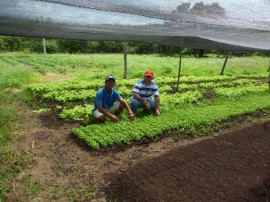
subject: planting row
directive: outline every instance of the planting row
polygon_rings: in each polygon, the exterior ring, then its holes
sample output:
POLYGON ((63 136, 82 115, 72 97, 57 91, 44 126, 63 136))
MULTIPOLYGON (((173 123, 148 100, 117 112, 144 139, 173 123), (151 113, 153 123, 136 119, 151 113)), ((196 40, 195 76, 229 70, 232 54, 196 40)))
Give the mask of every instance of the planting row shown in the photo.
MULTIPOLYGON (((192 103, 192 104, 196 103, 201 99, 203 98, 203 94, 202 91, 196 90, 198 91, 190 91, 183 93, 178 93, 170 94, 162 93, 160 96, 162 101, 160 107, 162 111, 164 111, 169 110, 177 106, 183 105, 188 103, 192 103)), ((256 86, 252 85, 244 87, 224 88, 218 88, 214 89, 214 93, 215 92, 217 96, 224 97, 232 99, 238 98, 247 94, 253 94, 262 92, 266 92, 270 89, 269 88, 268 84, 264 84, 260 86, 256 86)), ((60 114, 60 118, 68 120, 82 120, 87 121, 91 115, 92 113, 93 105, 86 104, 83 108, 83 106, 76 106, 72 109, 64 109, 60 114)), ((94 93, 93 96, 95 95, 94 93)))
MULTIPOLYGON (((257 90, 264 91, 268 84, 264 84, 259 81, 255 80, 239 79, 241 80, 237 80, 229 82, 228 81, 224 82, 217 83, 211 82, 196 84, 181 84, 180 88, 182 92, 185 91, 193 91, 196 89, 213 89, 215 93, 219 96, 219 95, 224 96, 225 90, 233 91, 233 93, 236 97, 241 92, 247 91, 245 92, 256 92, 257 90), (260 90, 260 86, 262 87, 260 90)), ((66 102, 92 100, 92 102, 96 95, 96 89, 87 89, 89 90, 81 89, 75 90, 56 90, 41 94, 42 99, 54 100, 60 102, 66 102)), ((122 86, 117 89, 123 97, 127 98, 132 95, 133 87, 128 87, 122 86)), ((159 88, 160 94, 172 94, 172 86, 168 85, 164 85, 159 88)))
MULTIPOLYGON (((199 91, 192 91, 194 92, 188 91, 190 92, 182 93, 183 94, 177 93, 169 95, 165 94, 161 94, 161 98, 162 102, 160 106, 161 110, 164 111, 169 110, 173 107, 182 104, 190 103, 194 103, 198 101, 203 96, 201 92, 199 91)), ((66 109, 61 112, 59 116, 63 119, 68 120, 82 120, 87 121, 91 115, 92 114, 92 110, 95 106, 87 104, 84 106, 77 105, 72 109, 66 109)))
POLYGON ((104 148, 115 145, 127 144, 146 138, 154 138, 163 133, 173 130, 178 130, 190 135, 195 135, 197 131, 196 128, 207 128, 212 124, 227 120, 231 117, 255 112, 259 110, 270 109, 270 96, 268 92, 250 95, 249 95, 237 100, 217 99, 211 102, 207 102, 202 106, 186 105, 163 112, 160 117, 150 116, 141 117, 132 122, 126 121, 121 121, 117 123, 106 122, 106 124, 97 124, 89 125, 86 127, 74 128, 73 133, 79 138, 87 143, 92 149, 104 148))
MULTIPOLYGON (((36 84, 30 85, 25 89, 34 94, 42 94, 47 92, 56 91, 68 90, 89 89, 96 89, 104 86, 104 80, 98 79, 93 79, 88 81, 82 80, 76 80, 60 82, 48 84, 36 84)), ((181 77, 181 89, 182 85, 185 90, 185 85, 190 84, 194 84, 193 88, 199 85, 203 87, 203 83, 212 82, 217 83, 222 83, 222 81, 235 81, 239 80, 243 82, 248 82, 242 79, 244 78, 249 79, 267 79, 267 75, 248 76, 246 75, 244 76, 235 77, 229 76, 223 76, 201 77, 181 77)), ((177 81, 177 78, 165 77, 159 77, 154 80, 160 87, 167 84, 172 86, 172 84, 176 85, 177 81)), ((134 86, 139 79, 138 77, 137 79, 121 80, 117 80, 116 87, 126 86, 134 86)), ((209 83, 210 86, 214 83, 209 83)))

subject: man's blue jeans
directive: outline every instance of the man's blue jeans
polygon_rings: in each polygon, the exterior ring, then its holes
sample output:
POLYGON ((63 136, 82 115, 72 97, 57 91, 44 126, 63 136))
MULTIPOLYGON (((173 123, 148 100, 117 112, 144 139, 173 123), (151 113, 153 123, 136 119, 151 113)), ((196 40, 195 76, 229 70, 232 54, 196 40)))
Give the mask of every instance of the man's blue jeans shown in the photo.
MULTIPOLYGON (((133 113, 136 113, 138 108, 142 108, 146 109, 146 108, 145 104, 140 101, 136 100, 138 99, 131 98, 131 102, 130 107, 133 113)), ((149 100, 146 100, 150 105, 151 110, 155 111, 155 101, 151 99, 147 99, 149 100)))

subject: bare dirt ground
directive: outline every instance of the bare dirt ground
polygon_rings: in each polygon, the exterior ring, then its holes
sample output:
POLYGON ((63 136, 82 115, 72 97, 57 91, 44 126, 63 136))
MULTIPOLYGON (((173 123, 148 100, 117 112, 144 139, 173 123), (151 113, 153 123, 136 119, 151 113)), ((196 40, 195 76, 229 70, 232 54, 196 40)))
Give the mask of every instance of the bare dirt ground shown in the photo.
MULTIPOLYGON (((33 154, 34 163, 25 171, 25 175, 30 176, 30 183, 42 185, 42 191, 35 196, 40 201, 108 201, 117 199, 117 201, 223 201, 265 201, 270 200, 270 119, 263 120, 257 124, 246 123, 227 129, 220 133, 207 137, 201 137, 190 139, 173 137, 169 136, 150 143, 146 141, 130 146, 125 146, 121 148, 110 148, 106 150, 94 151, 90 149, 71 134, 71 128, 78 127, 79 123, 69 123, 57 120, 52 117, 33 116, 32 112, 27 112, 34 125, 30 127, 23 127, 17 134, 25 134, 25 138, 13 143, 13 147, 17 150, 28 150, 33 154), (91 199, 78 195, 71 196, 67 194, 71 190, 79 191, 87 188, 91 189, 96 193, 91 199), (57 188, 60 193, 53 194, 57 188)), ((22 201, 21 192, 28 185, 25 181, 16 180, 8 197, 7 201, 22 201)), ((23 201, 32 201, 34 196, 30 196, 23 201)))
POLYGON ((111 183, 107 188, 107 195, 110 200, 117 199, 117 201, 270 201, 270 195, 270 121, 263 124, 248 126, 220 136, 195 143, 194 144, 176 148, 167 153, 152 159, 142 162, 111 178, 111 183))

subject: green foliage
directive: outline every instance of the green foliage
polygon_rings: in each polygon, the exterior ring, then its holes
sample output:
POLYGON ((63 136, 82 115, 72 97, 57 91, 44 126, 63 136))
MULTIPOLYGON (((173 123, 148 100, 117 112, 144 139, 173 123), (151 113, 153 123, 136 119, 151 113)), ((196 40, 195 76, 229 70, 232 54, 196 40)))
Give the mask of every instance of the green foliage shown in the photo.
POLYGON ((34 183, 29 186, 26 186, 24 189, 24 191, 28 196, 33 197, 42 191, 43 189, 41 184, 37 182, 34 183))
POLYGON ((264 92, 268 91, 268 85, 266 84, 265 84, 258 86, 252 85, 244 87, 226 88, 218 88, 214 89, 214 91, 218 96, 222 96, 227 97, 231 99, 234 99, 249 93, 253 93, 264 92))
POLYGON ((3 42, 2 47, 4 47, 5 50, 14 51, 19 51, 23 50, 24 43, 25 39, 21 37, 15 37, 7 36, 5 37, 0 37, 2 38, 1 41, 3 42))
POLYGON ((92 90, 83 90, 79 91, 75 90, 64 90, 60 91, 54 91, 47 93, 42 96, 45 99, 53 99, 59 102, 63 102, 74 101, 81 100, 94 99, 94 98, 96 95, 96 91, 92 90))
POLYGON ((266 109, 270 109, 269 97, 270 98, 269 93, 258 93, 258 94, 246 96, 241 99, 228 101, 228 100, 220 98, 215 101, 207 102, 203 106, 189 105, 182 105, 178 109, 177 107, 162 111, 161 117, 149 116, 141 117, 132 122, 127 121, 123 121, 116 123, 117 124, 109 122, 101 126, 97 124, 87 126, 73 129, 73 133, 88 144, 93 149, 105 148, 114 145, 128 144, 133 141, 140 140, 144 138, 154 138, 162 133, 173 130, 178 130, 185 134, 193 136, 196 135, 197 129, 195 128, 202 127, 206 128, 213 123, 224 121, 231 117, 238 116, 244 114, 254 113, 258 110, 266 109))
POLYGON ((11 138, 11 133, 10 131, 12 127, 12 123, 15 119, 16 121, 16 112, 11 108, 7 108, 3 106, 1 106, 0 109, 0 145, 5 145, 11 138))
POLYGON ((56 40, 46 40, 46 52, 49 53, 57 53, 58 51, 58 45, 56 40))
MULTIPOLYGON (((113 124, 109 122, 102 126, 95 124, 73 130, 74 134, 86 142, 91 147, 95 149, 121 144, 128 144, 146 137, 149 138, 154 138, 160 134, 172 130, 177 130, 184 134, 193 136, 197 133, 205 134, 210 131, 218 130, 217 123, 226 120, 232 116, 238 116, 242 114, 254 112, 259 109, 265 109, 269 108, 269 94, 264 94, 268 89, 264 81, 268 77, 265 75, 240 75, 239 77, 233 76, 189 77, 181 77, 181 83, 180 88, 183 92, 172 94, 172 85, 177 82, 177 77, 158 77, 154 80, 160 85, 161 99, 161 106, 162 116, 157 118, 152 116, 138 116, 135 122, 130 122, 124 119, 121 123, 113 124), (265 96, 263 105, 258 104, 251 107, 247 104, 242 107, 237 106, 242 102, 242 98, 246 98, 261 93, 265 96), (210 102, 204 99, 204 95, 212 91, 215 95, 210 102), (227 108, 226 101, 238 108, 227 108), (144 123, 154 122, 147 126, 147 132, 144 131, 144 123), (230 98, 226 100, 222 97, 230 98), (225 103, 220 104, 221 100, 225 103), (221 113, 222 109, 226 112, 221 113), (215 105, 215 109, 211 108, 215 105)), ((93 103, 96 92, 96 90, 104 85, 104 80, 89 78, 86 80, 73 80, 50 84, 41 84, 28 86, 27 90, 35 96, 38 95, 44 99, 51 99, 59 102, 76 101, 82 100, 93 103)), ((83 106, 77 105, 73 108, 69 109, 64 109, 60 114, 60 118, 68 120, 80 120, 86 123, 90 123, 93 105, 87 105, 83 106)), ((139 78, 126 80, 117 80, 117 85, 116 87, 123 96, 128 97, 131 95, 134 85, 139 78)))
POLYGON ((67 120, 80 120, 87 121, 90 117, 94 108, 94 106, 92 105, 85 105, 84 107, 79 105, 77 106, 76 106, 72 109, 66 109, 61 112, 59 116, 61 118, 67 120))
MULTIPOLYGON (((124 49, 124 42, 104 41, 90 41, 82 40, 60 39, 46 39, 46 48, 48 53, 88 53, 123 53, 124 49)), ((0 51, 19 51, 43 53, 43 43, 41 38, 14 37, 8 36, 0 36, 0 51)), ((128 52, 134 54, 153 54, 168 55, 172 56, 175 55, 179 56, 180 48, 176 47, 162 45, 149 43, 135 42, 129 42, 128 45, 128 52)), ((210 51, 186 48, 183 48, 182 55, 185 56, 199 57, 206 56, 211 53, 212 54, 217 54, 218 57, 224 57, 225 53, 224 51, 212 51, 212 53, 210 51)), ((253 55, 262 56, 266 56, 269 54, 266 52, 257 52, 253 53, 249 52, 236 52, 231 55, 238 56, 249 56, 253 55)), ((217 11, 218 7, 214 10, 217 11)))
POLYGON ((3 146, 7 144, 11 137, 11 130, 13 127, 13 122, 18 119, 18 114, 10 104, 11 103, 14 101, 15 97, 16 96, 9 95, 8 93, 2 92, 0 94, 0 147, 1 145, 3 146))
POLYGON ((57 41, 60 50, 63 52, 73 53, 82 52, 86 52, 87 48, 88 50, 88 45, 86 41, 76 40, 62 40, 64 39, 57 41))
POLYGON ((8 88, 20 88, 23 83, 31 82, 36 80, 32 71, 27 67, 21 65, 12 61, 12 59, 5 58, 1 56, 0 57, 0 89, 8 88), (2 60, 2 59, 5 61, 4 63, 2 60))
POLYGON ((5 37, 1 36, 0 37, 0 50, 2 50, 2 51, 6 49, 5 37))
MULTIPOLYGON (((33 68, 38 72, 45 75, 49 72, 69 74, 73 74, 76 70, 76 74, 81 74, 80 76, 84 79, 90 80, 94 78, 104 79, 105 75, 113 73, 119 81, 123 76, 123 54, 96 54, 86 55, 50 54, 47 55, 47 61, 44 60, 44 56, 41 54, 0 54, 1 60, 9 66, 27 66, 28 69, 33 68)), ((151 68, 155 73, 155 80, 165 75, 167 77, 176 77, 178 73, 179 58, 171 57, 161 57, 157 55, 128 55, 128 71, 127 73, 128 79, 135 78, 142 78, 144 71, 151 68)), ((225 71, 225 76, 237 76, 241 75, 245 76, 260 75, 266 76, 266 68, 269 62, 267 57, 244 57, 242 58, 230 58, 227 64, 225 71)), ((183 58, 182 63, 181 78, 193 76, 199 77, 206 76, 218 76, 224 61, 223 59, 215 58, 210 58, 196 59, 189 57, 187 58, 183 58)))
POLYGON ((9 192, 10 186, 10 182, 28 165, 30 161, 29 156, 31 154, 26 151, 14 151, 7 147, 8 144, 12 138, 12 133, 15 129, 15 123, 20 117, 14 108, 13 103, 18 99, 24 99, 24 96, 20 93, 10 93, 13 91, 5 88, 18 88, 26 83, 36 80, 33 78, 33 73, 30 69, 15 62, 11 60, 8 63, 1 60, 0 63, 1 64, 0 69, 0 168, 0 201, 4 201, 7 193, 9 192))
POLYGON ((76 188, 78 189, 72 188, 66 189, 64 193, 64 196, 70 201, 88 201, 92 199, 96 194, 95 193, 91 188, 87 187, 84 187, 80 188, 76 188))
POLYGON ((31 153, 28 151, 13 151, 9 149, 5 146, 6 147, 1 146, 0 149, 0 166, 1 164, 0 175, 1 180, 0 183, 0 201, 5 199, 6 195, 9 191, 9 184, 13 179, 16 176, 21 172, 32 162, 31 157, 31 153))

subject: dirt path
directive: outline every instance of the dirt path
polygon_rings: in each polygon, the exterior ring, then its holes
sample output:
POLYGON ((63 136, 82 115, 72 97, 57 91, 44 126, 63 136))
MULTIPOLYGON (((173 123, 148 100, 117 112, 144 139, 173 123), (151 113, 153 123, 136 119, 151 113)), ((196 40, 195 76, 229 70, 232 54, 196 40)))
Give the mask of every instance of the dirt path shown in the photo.
POLYGON ((140 163, 136 166, 130 168, 118 175, 111 178, 111 183, 107 188, 107 195, 109 199, 120 201, 269 201, 270 197, 270 121, 263 124, 251 126, 210 139, 198 142, 194 144, 181 148, 177 148, 172 151, 160 156, 140 163))
POLYGON ((242 124, 230 129, 224 130, 223 133, 241 128, 234 133, 223 135, 190 139, 185 139, 169 137, 149 143, 142 143, 128 147, 118 148, 112 148, 105 151, 94 151, 79 142, 71 133, 71 128, 77 127, 78 123, 67 123, 56 120, 51 117, 33 117, 29 111, 29 118, 35 125, 21 129, 17 134, 25 133, 25 137, 13 145, 16 150, 26 150, 31 152, 35 163, 24 172, 24 176, 31 176, 28 181, 19 180, 15 181, 7 201, 32 201, 36 198, 40 201, 103 201, 116 198, 120 201, 169 201, 194 200, 214 198, 221 199, 239 199, 243 196, 253 197, 251 190, 255 193, 268 189, 270 172, 270 144, 270 124, 265 124, 265 128, 261 125, 242 124), (25 187, 38 184, 43 188, 34 196, 25 196, 25 187), (90 199, 82 195, 84 190, 92 190, 97 194, 90 199), (262 186, 264 182, 268 183, 266 188, 262 186))

